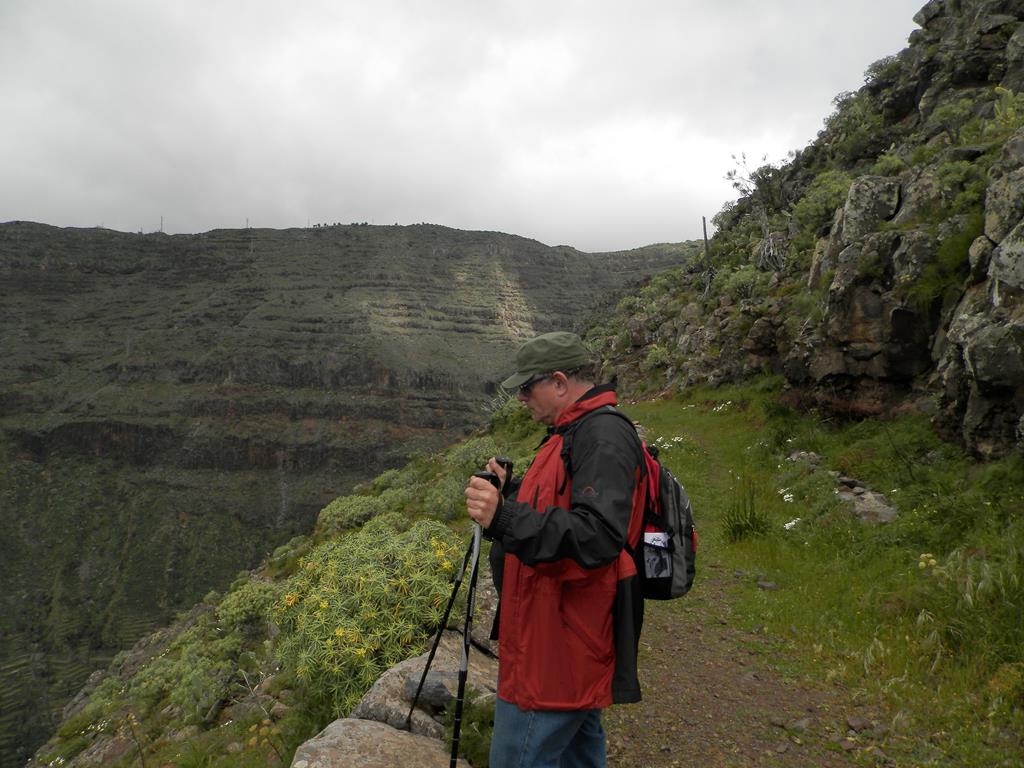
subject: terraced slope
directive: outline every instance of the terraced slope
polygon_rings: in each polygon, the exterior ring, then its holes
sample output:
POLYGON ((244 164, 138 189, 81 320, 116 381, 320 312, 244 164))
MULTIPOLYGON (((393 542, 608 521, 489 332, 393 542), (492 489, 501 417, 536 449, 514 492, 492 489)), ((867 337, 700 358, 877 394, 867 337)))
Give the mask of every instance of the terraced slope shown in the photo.
POLYGON ((655 246, 625 253, 590 254, 499 233, 466 232, 428 225, 405 227, 339 226, 289 230, 219 230, 197 235, 130 234, 98 229, 74 230, 14 221, 0 226, 0 465, 0 582, 0 765, 19 765, 50 730, 53 717, 91 671, 145 633, 308 527, 324 503, 415 451, 439 447, 484 418, 517 343, 531 333, 571 326, 605 294, 685 258, 691 246, 655 246))

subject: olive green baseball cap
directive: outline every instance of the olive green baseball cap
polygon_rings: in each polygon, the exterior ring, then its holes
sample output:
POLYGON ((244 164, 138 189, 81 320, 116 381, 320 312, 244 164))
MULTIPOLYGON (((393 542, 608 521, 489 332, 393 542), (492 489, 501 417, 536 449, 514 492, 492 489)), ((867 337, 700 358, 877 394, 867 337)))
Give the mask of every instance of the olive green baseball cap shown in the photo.
POLYGON ((570 332, 557 331, 543 334, 523 344, 518 351, 516 357, 516 372, 502 382, 501 386, 507 390, 516 389, 536 375, 558 371, 570 371, 591 363, 591 356, 578 335, 570 332))

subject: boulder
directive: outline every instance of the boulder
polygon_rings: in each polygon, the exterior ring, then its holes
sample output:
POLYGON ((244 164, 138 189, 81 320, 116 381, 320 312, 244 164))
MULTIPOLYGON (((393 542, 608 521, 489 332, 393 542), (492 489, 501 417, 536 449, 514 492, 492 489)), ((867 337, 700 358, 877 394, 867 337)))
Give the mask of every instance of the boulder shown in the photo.
POLYGON ((993 251, 988 270, 989 277, 994 281, 996 290, 1007 287, 1013 291, 1024 291, 1024 221, 1021 221, 1002 241, 993 251))
POLYGON ((1006 141, 997 160, 990 169, 985 200, 985 233, 994 243, 999 244, 1024 219, 1024 129, 1021 129, 1006 141))
MULTIPOLYGON (((398 728, 404 728, 413 696, 419 683, 429 653, 402 662, 384 673, 363 697, 350 715, 354 718, 374 720, 398 728)), ((448 630, 444 632, 431 666, 432 684, 446 686, 451 697, 457 692, 457 676, 461 658, 463 643, 461 633, 448 630)), ((493 693, 497 691, 497 661, 472 648, 469 659, 468 682, 475 690, 493 693)), ((423 697, 413 714, 410 726, 413 733, 439 738, 443 737, 443 726, 433 717, 435 710, 423 697)))
POLYGON ((742 345, 744 349, 751 353, 761 355, 770 355, 776 351, 776 326, 768 317, 761 317, 754 321, 748 334, 742 345))
POLYGON ((1024 89, 1024 23, 1019 23, 1006 46, 1006 73, 1001 86, 1017 93, 1024 89))
MULTIPOLYGON (((933 211, 941 207, 943 202, 942 195, 942 186, 939 181, 934 170, 931 166, 925 166, 913 170, 903 186, 901 206, 892 221, 898 225, 911 225, 922 220, 927 220, 933 211)), ((940 134, 940 138, 944 138, 946 134, 940 134)))
MULTIPOLYGON (((450 759, 448 747, 440 740, 399 730, 378 722, 349 718, 335 720, 316 736, 298 747, 291 763, 291 768, 405 768, 412 765, 418 768, 448 768, 450 759)), ((457 764, 463 768, 469 768, 468 763, 460 759, 457 764)))
POLYGON ((964 355, 967 372, 977 382, 986 387, 1011 389, 1024 386, 1024 323, 1011 323, 1006 324, 998 323, 987 323, 980 326, 965 340, 964 355))
POLYGON ((842 241, 848 244, 876 230, 882 222, 892 218, 898 209, 900 201, 900 180, 894 177, 863 176, 856 179, 851 185, 844 208, 843 219, 842 241))
POLYGON ((894 284, 910 284, 918 280, 923 274, 928 264, 934 261, 936 246, 935 239, 925 227, 904 233, 892 257, 894 284))
POLYGON ((991 240, 986 235, 981 235, 973 241, 969 249, 970 278, 972 283, 977 283, 983 281, 987 274, 994 246, 991 240))

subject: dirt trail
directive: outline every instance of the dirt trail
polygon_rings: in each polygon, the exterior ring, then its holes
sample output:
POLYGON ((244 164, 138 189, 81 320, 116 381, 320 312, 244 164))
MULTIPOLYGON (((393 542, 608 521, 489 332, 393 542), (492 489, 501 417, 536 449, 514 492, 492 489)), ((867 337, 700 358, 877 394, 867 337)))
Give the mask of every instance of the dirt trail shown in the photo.
POLYGON ((645 698, 641 704, 613 707, 604 713, 608 738, 608 763, 615 768, 658 768, 663 767, 738 768, 748 766, 790 768, 840 768, 874 762, 885 765, 887 758, 872 742, 885 734, 873 714, 858 707, 842 689, 794 682, 770 667, 777 643, 763 633, 745 631, 733 625, 727 586, 738 577, 710 564, 700 572, 693 592, 684 599, 662 603, 647 601, 639 670, 645 698))

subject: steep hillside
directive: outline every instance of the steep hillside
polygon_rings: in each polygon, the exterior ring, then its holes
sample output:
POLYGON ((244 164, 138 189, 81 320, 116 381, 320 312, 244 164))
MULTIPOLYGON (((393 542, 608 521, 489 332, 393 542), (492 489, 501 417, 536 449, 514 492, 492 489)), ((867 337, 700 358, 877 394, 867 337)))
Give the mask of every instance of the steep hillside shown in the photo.
POLYGON ((715 217, 719 230, 711 242, 710 261, 664 275, 589 335, 609 360, 608 370, 633 387, 683 389, 694 384, 735 381, 763 370, 784 374, 793 388, 792 399, 847 418, 913 407, 933 414, 936 425, 981 456, 998 456, 1020 449, 1024 440, 1024 60, 1024 8, 1007 0, 932 1, 914 17, 920 25, 904 52, 871 65, 862 90, 840 95, 820 137, 784 164, 749 167, 743 158, 731 176, 741 198, 715 217))
MULTIPOLYGON (((1024 751, 1024 627, 1019 614, 1024 601, 1024 461, 1018 456, 980 465, 937 437, 924 418, 912 415, 842 425, 794 411, 781 402, 782 377, 767 377, 729 388, 695 388, 677 397, 622 404, 686 486, 694 506, 701 541, 695 590, 683 600, 647 605, 640 662, 645 702, 613 708, 606 716, 613 765, 658 768, 690 763, 709 766, 982 768, 1018 766, 1024 751), (900 510, 890 524, 874 524, 858 499, 883 495, 900 510)), ((524 468, 544 430, 520 406, 497 411, 487 432, 389 471, 322 510, 314 534, 285 544, 257 569, 147 638, 92 677, 30 766, 218 766, 232 768, 291 765, 298 746, 330 724, 302 753, 328 755, 332 765, 388 765, 427 764, 421 734, 440 737, 444 729, 424 710, 413 718, 413 734, 397 728, 408 711, 410 697, 394 664, 424 651, 444 608, 451 579, 469 536, 462 491, 467 476, 497 452, 524 468), (388 764, 377 756, 382 744, 403 757, 388 764), (367 692, 383 672, 391 682, 367 692)), ((489 717, 485 704, 468 708, 463 745, 477 767, 485 764, 489 717)), ((476 639, 484 645, 495 605, 486 578, 478 593, 476 639)), ((475 647, 469 683, 485 686, 491 670, 475 647)))
POLYGON ((5 767, 51 731, 54 717, 93 669, 174 614, 258 562, 282 542, 310 529, 316 513, 328 500, 416 451, 432 450, 484 420, 514 345, 531 333, 571 325, 605 294, 684 258, 691 246, 656 246, 624 253, 588 254, 499 233, 466 232, 426 225, 407 227, 335 226, 296 230, 220 230, 198 235, 133 234, 16 222, 0 225, 0 339, 5 353, 0 364, 0 524, 5 532, 0 563, 0 722, 5 767), (574 300, 560 300, 571 283, 574 300))

